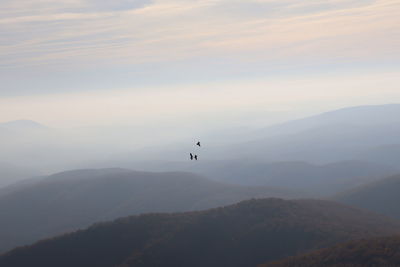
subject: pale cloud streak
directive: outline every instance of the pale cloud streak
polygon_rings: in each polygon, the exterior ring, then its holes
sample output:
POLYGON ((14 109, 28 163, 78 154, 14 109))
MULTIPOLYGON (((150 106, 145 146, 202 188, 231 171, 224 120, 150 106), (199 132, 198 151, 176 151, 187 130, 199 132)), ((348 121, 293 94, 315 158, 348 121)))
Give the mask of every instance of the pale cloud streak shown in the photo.
POLYGON ((161 0, 134 5, 126 5, 126 9, 114 9, 106 4, 101 8, 89 8, 98 1, 60 1, 26 0, 16 4, 15 1, 5 3, 4 14, 10 9, 10 14, 22 14, 11 17, 1 15, 0 26, 6 37, 0 37, 0 56, 3 67, 52 63, 60 64, 67 63, 78 65, 102 61, 108 64, 138 64, 150 62, 172 62, 189 58, 218 56, 250 60, 260 59, 277 61, 282 60, 308 57, 319 59, 341 57, 359 58, 369 55, 375 57, 396 56, 400 42, 400 15, 400 2, 392 0, 362 1, 300 1, 255 0, 251 1, 237 0, 233 1, 219 0, 202 1, 194 0, 161 0), (264 12, 256 12, 258 8, 264 12))

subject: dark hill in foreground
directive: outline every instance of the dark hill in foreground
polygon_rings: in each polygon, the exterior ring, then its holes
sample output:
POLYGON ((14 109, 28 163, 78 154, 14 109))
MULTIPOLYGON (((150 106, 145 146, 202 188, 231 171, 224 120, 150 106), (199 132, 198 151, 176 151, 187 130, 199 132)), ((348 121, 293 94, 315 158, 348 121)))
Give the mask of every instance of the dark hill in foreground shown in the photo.
POLYGON ((334 199, 342 203, 369 210, 399 219, 400 219, 400 175, 397 175, 386 178, 380 180, 355 189, 341 194, 336 196, 334 199))
POLYGON ((269 261, 279 259, 353 239, 398 233, 399 227, 398 223, 374 214, 327 201, 309 200, 288 201, 279 199, 264 199, 262 200, 252 200, 229 206, 205 211, 169 214, 152 214, 128 217, 111 222, 98 224, 84 230, 40 242, 31 246, 16 249, 0 257, 0 266, 15 267, 19 266, 64 267, 81 267, 94 266, 98 267, 161 266, 190 266, 194 267, 201 266, 253 266, 269 261))
POLYGON ((320 267, 322 266, 329 267, 391 267, 400 266, 400 239, 399 235, 394 237, 386 237, 369 239, 367 240, 353 241, 337 245, 331 248, 323 249, 303 255, 289 258, 284 260, 262 265, 259 267, 320 267))
POLYGON ((199 176, 190 173, 174 172, 162 173, 140 172, 122 169, 103 169, 99 170, 81 170, 65 172, 4 188, 0 192, 0 252, 11 249, 19 245, 26 245, 41 239, 78 229, 85 228, 94 223, 142 213, 187 211, 211 208, 236 203, 245 199, 267 197, 298 197, 299 195, 288 191, 265 187, 249 187, 229 185, 211 181, 199 176))

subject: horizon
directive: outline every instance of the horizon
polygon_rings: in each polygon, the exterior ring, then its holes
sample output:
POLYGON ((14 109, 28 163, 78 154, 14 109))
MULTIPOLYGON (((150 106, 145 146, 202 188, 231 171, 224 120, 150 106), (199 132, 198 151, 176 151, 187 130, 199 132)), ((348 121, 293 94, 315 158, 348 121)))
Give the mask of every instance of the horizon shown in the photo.
MULTIPOLYGON (((268 123, 268 122, 264 125, 257 125, 262 128, 277 125, 294 121, 306 119, 332 113, 357 109, 372 108, 386 107, 393 106, 400 106, 400 101, 399 103, 391 102, 392 103, 380 104, 372 104, 364 105, 348 106, 342 107, 335 109, 329 109, 301 116, 297 116, 285 118, 272 122, 268 123)), ((26 123, 35 124, 38 126, 42 126, 48 128, 58 128, 53 125, 49 125, 45 124, 40 121, 33 120, 28 118, 16 118, 18 119, 4 121, 0 121, 0 124, 5 125, 5 124, 22 123, 26 123)), ((118 125, 85 125, 78 127, 72 127, 75 128, 84 128, 113 127, 111 126, 120 127, 135 127, 138 125, 123 124, 118 125)), ((237 126, 237 128, 244 127, 246 126, 237 126)), ((254 126, 248 128, 258 128, 254 126)))

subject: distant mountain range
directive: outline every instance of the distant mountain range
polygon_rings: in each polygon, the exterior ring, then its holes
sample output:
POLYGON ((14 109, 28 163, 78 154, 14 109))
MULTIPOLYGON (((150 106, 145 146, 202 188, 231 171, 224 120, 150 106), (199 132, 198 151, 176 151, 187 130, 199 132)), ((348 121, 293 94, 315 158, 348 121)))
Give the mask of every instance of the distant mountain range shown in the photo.
POLYGON ((400 118, 394 115, 400 113, 400 104, 387 104, 385 105, 375 105, 363 106, 349 107, 331 111, 308 117, 302 119, 294 120, 264 128, 264 129, 255 131, 253 138, 257 135, 260 136, 282 134, 292 134, 299 133, 313 129, 333 125, 347 125, 370 126, 374 126, 378 125, 385 126, 400 123, 400 118))
POLYGON ((41 172, 38 170, 23 166, 19 166, 12 164, 11 164, 4 162, 0 162, 0 188, 14 183, 18 181, 24 180, 32 177, 41 175, 41 172))
POLYGON ((111 166, 161 171, 182 170, 189 170, 217 180, 238 184, 255 185, 293 186, 294 188, 316 192, 318 196, 336 193, 374 180, 378 178, 400 172, 400 118, 395 115, 400 113, 400 104, 393 105, 367 106, 342 109, 306 118, 264 128, 251 132, 241 132, 249 141, 243 142, 244 137, 240 137, 237 141, 231 139, 231 144, 216 145, 217 140, 212 140, 210 136, 203 140, 204 146, 201 150, 200 161, 195 164, 188 162, 188 154, 192 150, 191 146, 179 144, 173 146, 149 148, 130 153, 114 155, 108 159, 82 163, 81 167, 88 165, 97 168, 111 166))
POLYGON ((248 200, 234 205, 205 211, 168 214, 151 214, 129 217, 106 223, 97 224, 85 230, 42 241, 30 246, 19 248, 0 256, 0 266, 14 267, 27 266, 54 267, 85 267, 89 266, 104 267, 117 266, 121 267, 138 266, 185 266, 198 267, 229 266, 233 267, 254 266, 265 262, 284 258, 315 249, 326 247, 349 240, 398 233, 400 226, 398 222, 370 213, 327 201, 307 200, 286 201, 279 199, 248 200))
POLYGON ((163 173, 138 172, 123 169, 103 169, 99 170, 80 170, 64 172, 46 177, 26 181, 0 190, 0 251, 5 251, 19 245, 25 245, 43 238, 86 227, 96 222, 114 219, 119 217, 142 213, 187 211, 204 209, 232 204, 246 199, 266 197, 277 197, 290 198, 304 196, 293 191, 267 187, 250 187, 230 185, 212 181, 194 174, 177 172, 163 173))
MULTIPOLYGON (((199 156, 200 161, 213 161, 217 162, 242 160, 265 163, 284 162, 307 162, 313 164, 324 165, 334 162, 361 161, 385 165, 398 169, 400 165, 400 143, 399 139, 400 121, 397 115, 400 111, 400 104, 356 107, 343 109, 267 127, 260 125, 258 130, 238 132, 234 134, 227 132, 227 136, 238 136, 225 141, 223 133, 219 132, 217 137, 212 136, 213 129, 209 129, 209 133, 198 137, 204 145, 199 156)), ((188 154, 193 148, 188 140, 192 136, 186 136, 177 142, 168 140, 167 136, 162 135, 163 141, 158 143, 160 134, 154 133, 156 128, 143 128, 113 127, 66 129, 50 129, 32 121, 18 121, 0 125, 0 144, 2 148, 0 155, 0 161, 7 161, 19 166, 22 161, 30 166, 50 172, 55 172, 66 169, 88 168, 91 161, 93 168, 123 167, 132 168, 129 164, 119 165, 119 162, 162 161, 186 161, 188 154), (37 129, 32 131, 27 129, 37 129)))
POLYGON ((395 218, 400 219, 400 175, 396 175, 386 178, 382 179, 337 195, 334 198, 334 200, 350 205, 361 208, 366 209, 395 218))
POLYGON ((0 123, 0 129, 3 128, 10 130, 23 130, 42 129, 46 129, 47 127, 37 122, 30 120, 15 120, 17 121, 12 121, 8 122, 0 123))
MULTIPOLYGON (((240 132, 242 136, 231 140, 229 146, 222 141, 220 145, 209 135, 202 140, 207 149, 202 152, 203 158, 227 160, 234 159, 252 159, 265 162, 288 161, 304 161, 314 163, 326 163, 340 161, 361 159, 364 152, 374 148, 388 145, 399 144, 398 134, 400 130, 400 118, 396 115, 400 113, 400 104, 353 107, 332 111, 298 120, 294 120, 267 127, 260 125, 258 130, 240 132)), ((179 158, 185 152, 184 148, 176 146, 168 146, 164 150, 156 149, 147 151, 140 151, 141 154, 150 154, 147 156, 159 159, 167 157, 172 160, 179 158)), ((221 138, 220 132, 217 137, 221 138)))
POLYGON ((286 188, 292 190, 305 192, 309 195, 317 197, 326 197, 379 179, 383 177, 395 174, 400 173, 400 169, 387 165, 363 161, 345 161, 321 165, 311 164, 304 162, 281 162, 269 163, 252 160, 227 160, 221 161, 179 162, 151 162, 129 163, 125 166, 134 166, 134 168, 149 170, 167 171, 177 170, 194 172, 209 177, 214 180, 235 184, 251 186, 268 186, 286 188))
POLYGON ((293 257, 283 260, 260 265, 260 267, 292 267, 296 266, 313 267, 341 267, 345 266, 352 267, 367 267, 365 266, 382 267, 399 266, 400 260, 400 255, 399 251, 400 243, 400 236, 393 236, 391 237, 385 237, 362 240, 356 241, 352 241, 329 248, 323 249, 303 255, 293 257))
POLYGON ((330 162, 357 159, 361 157, 364 152, 377 147, 381 147, 387 145, 400 144, 399 138, 400 126, 400 118, 396 115, 400 113, 400 104, 392 104, 394 105, 371 106, 367 106, 348 108, 330 112, 307 118, 269 127, 255 132, 251 141, 236 145, 232 148, 226 148, 224 152, 230 155, 240 155, 243 157, 249 157, 261 159, 268 161, 291 161, 301 159, 305 161, 317 163, 326 163, 330 162))
POLYGON ((396 166, 400 166, 400 146, 399 142, 391 144, 384 145, 371 148, 361 152, 357 157, 365 161, 374 162, 387 165, 396 166))

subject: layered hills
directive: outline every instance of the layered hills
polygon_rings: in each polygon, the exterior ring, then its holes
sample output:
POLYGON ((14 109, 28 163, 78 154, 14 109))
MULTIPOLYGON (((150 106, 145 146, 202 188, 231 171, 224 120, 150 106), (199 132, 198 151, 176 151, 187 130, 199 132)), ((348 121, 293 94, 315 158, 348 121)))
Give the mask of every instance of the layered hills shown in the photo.
POLYGON ((291 191, 267 187, 250 187, 230 185, 212 181, 194 174, 181 172, 155 173, 149 172, 139 172, 123 169, 100 169, 98 170, 81 170, 69 171, 20 183, 0 190, 0 251, 5 251, 19 245, 25 245, 43 238, 89 226, 96 222, 115 219, 120 217, 143 213, 156 212, 172 212, 197 210, 211 208, 235 203, 246 199, 266 197, 281 197, 286 198, 299 197, 303 195, 291 191))
POLYGON ((18 248, 0 256, 0 266, 32 266, 85 267, 90 266, 103 267, 118 266, 122 267, 137 266, 251 266, 284 258, 315 249, 322 248, 350 240, 398 233, 400 226, 398 222, 364 211, 327 201, 311 200, 260 199, 247 201, 225 207, 203 211, 166 214, 150 214, 127 217, 112 222, 95 224, 87 229, 39 242, 31 246, 18 248))
POLYGON ((366 209, 382 214, 396 218, 400 220, 400 175, 396 175, 385 178, 379 180, 343 193, 339 194, 334 197, 334 200, 350 205, 361 208, 366 209))
POLYGON ((149 170, 153 169, 162 170, 190 170, 199 174, 204 175, 218 181, 241 185, 254 186, 268 186, 284 188, 306 192, 315 197, 326 197, 379 179, 382 177, 392 175, 400 172, 398 169, 387 165, 363 161, 345 161, 326 164, 312 164, 300 161, 294 162, 275 162, 271 163, 252 160, 227 160, 223 161, 202 161, 194 164, 191 162, 151 162, 136 164, 135 167, 149 170))

